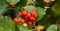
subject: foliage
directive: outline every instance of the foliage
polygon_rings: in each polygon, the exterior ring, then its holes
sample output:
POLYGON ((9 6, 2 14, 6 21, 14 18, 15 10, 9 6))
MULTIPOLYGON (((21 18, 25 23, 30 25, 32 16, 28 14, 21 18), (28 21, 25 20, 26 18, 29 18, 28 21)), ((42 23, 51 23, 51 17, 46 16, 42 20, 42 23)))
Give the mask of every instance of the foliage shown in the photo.
POLYGON ((38 21, 43 18, 43 17, 46 13, 46 10, 48 10, 40 7, 37 7, 36 11, 38 15, 37 21, 38 21))
POLYGON ((52 9, 56 15, 60 15, 60 5, 59 7, 60 3, 58 3, 60 2, 56 3, 52 6, 51 10, 52 9))
MULTIPOLYGON (((45 26, 48 27, 48 20, 51 23, 53 21, 53 18, 55 18, 55 15, 58 15, 56 17, 60 15, 60 0, 55 0, 55 2, 52 5, 48 5, 50 8, 45 8, 45 5, 44 4, 42 4, 42 0, 2 0, 0 1, 0 31, 16 31, 17 30, 17 31, 29 31, 29 29, 33 29, 33 27, 35 27, 35 24, 34 24, 30 26, 29 24, 28 27, 26 27, 20 24, 17 24, 13 21, 13 19, 12 19, 14 17, 15 18, 15 17, 18 17, 19 18, 18 13, 20 11, 23 9, 27 10, 28 12, 32 12, 33 10, 37 12, 37 17, 35 22, 38 22, 36 23, 37 25, 44 24, 45 26), (10 7, 10 5, 9 5, 10 3, 14 3, 12 5, 15 4, 16 6, 15 7, 10 7), (48 14, 51 15, 51 18, 49 19, 47 17, 48 14), (2 15, 3 14, 7 13, 8 16, 2 15), (7 8, 11 8, 11 9, 7 9, 7 8), (33 4, 32 6, 31 4, 33 4), (54 11, 52 12, 52 11, 54 11), (30 5, 29 5, 30 4, 30 5), (12 9, 12 10, 11 9, 12 9), (11 18, 10 17, 11 17, 11 18), (51 21, 51 22, 50 21, 51 21)), ((50 0, 45 0, 46 2, 49 2, 50 0)))
POLYGON ((22 25, 17 25, 19 30, 20 31, 28 31, 27 27, 26 27, 22 25))
POLYGON ((4 11, 7 11, 5 10, 8 5, 6 2, 2 1, 0 1, 0 14, 4 13, 4 11))
POLYGON ((0 31, 15 31, 15 24, 11 18, 6 16, 0 16, 0 31))

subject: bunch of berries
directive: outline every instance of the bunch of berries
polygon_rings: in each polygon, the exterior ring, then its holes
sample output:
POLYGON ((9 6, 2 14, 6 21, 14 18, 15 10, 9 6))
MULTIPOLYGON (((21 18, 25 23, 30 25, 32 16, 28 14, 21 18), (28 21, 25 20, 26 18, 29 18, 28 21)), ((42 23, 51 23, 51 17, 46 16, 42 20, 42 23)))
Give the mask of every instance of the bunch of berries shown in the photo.
MULTIPOLYGON (((35 21, 37 17, 37 15, 36 11, 29 12, 25 10, 19 12, 19 16, 23 18, 24 19, 20 19, 20 24, 21 23, 25 23, 25 22, 30 25, 32 25, 35 21)), ((19 19, 15 18, 14 19, 14 20, 17 24, 19 21, 16 21, 19 19)))

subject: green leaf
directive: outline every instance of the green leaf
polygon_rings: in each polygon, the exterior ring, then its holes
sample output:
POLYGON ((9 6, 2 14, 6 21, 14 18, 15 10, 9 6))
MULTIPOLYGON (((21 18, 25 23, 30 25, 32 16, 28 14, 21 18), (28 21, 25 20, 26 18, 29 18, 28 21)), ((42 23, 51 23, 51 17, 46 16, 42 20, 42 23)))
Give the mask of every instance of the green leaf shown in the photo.
POLYGON ((28 29, 26 27, 22 25, 18 25, 18 27, 19 31, 28 31, 28 29))
POLYGON ((7 0, 8 3, 12 3, 15 4, 19 2, 21 0, 7 0))
POLYGON ((0 29, 6 31, 15 31, 15 24, 11 18, 6 16, 7 17, 1 16, 0 17, 0 29))
POLYGON ((48 10, 40 7, 37 7, 36 11, 38 16, 37 19, 37 21, 41 20, 46 13, 46 10, 48 10))
POLYGON ((57 3, 53 5, 51 9, 53 11, 54 11, 55 14, 58 15, 60 14, 60 4, 58 3, 57 3))
POLYGON ((46 31, 57 31, 57 26, 55 24, 51 24, 53 25, 50 25, 46 31))
POLYGON ((10 31, 11 29, 10 30, 8 26, 4 24, 0 24, 0 31, 10 31))
POLYGON ((24 9, 30 12, 35 9, 35 6, 27 6, 23 7, 24 9))
POLYGON ((0 1, 0 14, 2 14, 5 10, 8 5, 9 4, 5 4, 7 3, 3 1, 0 1))

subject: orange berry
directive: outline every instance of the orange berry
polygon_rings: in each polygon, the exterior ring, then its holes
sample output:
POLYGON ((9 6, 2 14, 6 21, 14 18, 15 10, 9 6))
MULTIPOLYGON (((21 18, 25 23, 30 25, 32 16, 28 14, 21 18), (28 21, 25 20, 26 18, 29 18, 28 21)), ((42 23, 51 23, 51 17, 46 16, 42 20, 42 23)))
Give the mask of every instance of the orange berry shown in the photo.
POLYGON ((26 21, 24 19, 20 19, 20 23, 24 23, 26 21))
POLYGON ((16 5, 12 3, 10 3, 11 8, 12 7, 15 7, 16 5))
POLYGON ((28 24, 31 25, 32 25, 32 22, 29 21, 28 24))
POLYGON ((14 22, 18 23, 18 18, 14 18, 14 22))

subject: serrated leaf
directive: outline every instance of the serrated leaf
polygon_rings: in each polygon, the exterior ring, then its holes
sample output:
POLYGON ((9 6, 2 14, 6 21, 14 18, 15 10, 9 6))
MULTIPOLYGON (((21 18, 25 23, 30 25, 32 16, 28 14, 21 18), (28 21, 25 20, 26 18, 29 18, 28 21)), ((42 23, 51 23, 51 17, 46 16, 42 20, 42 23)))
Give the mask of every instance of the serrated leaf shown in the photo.
POLYGON ((28 31, 28 29, 26 27, 22 25, 18 25, 18 27, 19 31, 28 31))
POLYGON ((4 28, 2 29, 5 31, 15 31, 15 24, 11 18, 9 17, 0 16, 0 29, 4 28))
POLYGON ((19 2, 21 0, 7 0, 8 3, 12 3, 15 4, 19 2))
POLYGON ((58 15, 60 14, 60 3, 57 3, 53 5, 51 9, 53 11, 54 11, 55 14, 58 15))
POLYGON ((15 24, 11 18, 9 17, 5 17, 5 18, 8 23, 9 28, 13 31, 15 31, 15 24))
POLYGON ((37 7, 36 11, 38 16, 37 19, 37 21, 41 20, 46 13, 46 10, 48 10, 40 7, 37 7))
POLYGON ((35 6, 27 6, 23 7, 24 9, 30 12, 35 9, 35 6))
POLYGON ((10 31, 11 29, 10 30, 8 26, 4 24, 0 24, 0 31, 10 31))
POLYGON ((8 5, 9 4, 5 4, 7 3, 3 1, 0 1, 0 14, 2 14, 5 10, 8 5))

